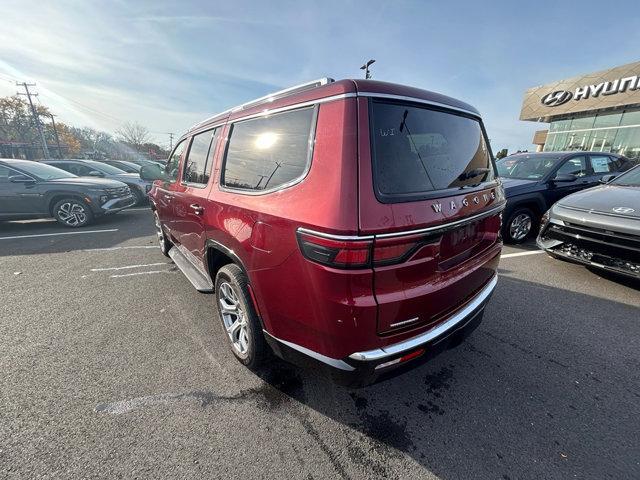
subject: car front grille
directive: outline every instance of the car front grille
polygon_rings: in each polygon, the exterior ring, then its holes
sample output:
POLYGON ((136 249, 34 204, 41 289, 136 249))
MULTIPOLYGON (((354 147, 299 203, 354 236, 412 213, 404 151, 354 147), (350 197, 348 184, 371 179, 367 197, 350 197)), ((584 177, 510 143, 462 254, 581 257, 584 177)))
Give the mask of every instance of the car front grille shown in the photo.
POLYGON ((564 226, 552 222, 543 235, 543 240, 556 240, 564 242, 550 249, 554 252, 565 257, 588 263, 598 264, 619 271, 636 275, 640 275, 640 236, 624 234, 604 229, 594 228, 565 222, 564 226))
POLYGON ((544 233, 544 237, 569 243, 580 248, 584 248, 592 252, 631 261, 638 261, 640 258, 640 236, 629 235, 604 229, 594 228, 565 222, 564 226, 552 223, 544 233))
POLYGON ((111 188, 106 189, 106 193, 109 198, 118 198, 126 196, 130 194, 130 188, 127 186, 123 187, 111 188))

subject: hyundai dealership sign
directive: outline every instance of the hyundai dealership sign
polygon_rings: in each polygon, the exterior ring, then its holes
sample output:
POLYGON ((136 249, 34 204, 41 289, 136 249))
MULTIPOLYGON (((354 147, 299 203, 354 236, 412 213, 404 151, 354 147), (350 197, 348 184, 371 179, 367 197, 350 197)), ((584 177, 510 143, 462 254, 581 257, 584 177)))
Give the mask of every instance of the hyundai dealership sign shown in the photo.
POLYGON ((601 95, 612 95, 625 92, 628 90, 640 88, 640 77, 637 75, 632 76, 580 87, 577 87, 573 93, 565 90, 559 90, 551 92, 541 98, 541 103, 549 107, 555 107, 564 104, 572 99, 577 101, 600 96, 601 95))
POLYGON ((531 88, 526 92, 520 116, 520 120, 549 121, 555 116, 606 109, 618 108, 628 105, 640 105, 640 61, 608 70, 560 81, 547 85, 531 88))

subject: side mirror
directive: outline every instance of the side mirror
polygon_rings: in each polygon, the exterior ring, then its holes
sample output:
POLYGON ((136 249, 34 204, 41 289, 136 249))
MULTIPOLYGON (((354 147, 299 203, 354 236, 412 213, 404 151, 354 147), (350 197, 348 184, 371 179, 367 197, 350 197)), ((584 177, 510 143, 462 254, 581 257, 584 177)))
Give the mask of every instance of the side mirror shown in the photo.
POLYGON ((578 176, 571 174, 557 174, 553 179, 554 182, 565 183, 573 182, 577 180, 578 176))
POLYGON ((609 175, 605 175, 600 179, 600 183, 604 184, 608 183, 617 177, 617 175, 615 174, 607 174, 609 175))
POLYGON ((94 170, 89 172, 89 176, 98 177, 104 177, 104 173, 97 171, 94 170))
POLYGON ((14 183, 28 184, 32 184, 36 183, 34 179, 28 176, 24 175, 15 175, 9 177, 9 182, 14 183))
POLYGON ((141 169, 139 174, 141 179, 152 182, 158 180, 167 181, 169 178, 164 170, 158 165, 144 165, 141 169))

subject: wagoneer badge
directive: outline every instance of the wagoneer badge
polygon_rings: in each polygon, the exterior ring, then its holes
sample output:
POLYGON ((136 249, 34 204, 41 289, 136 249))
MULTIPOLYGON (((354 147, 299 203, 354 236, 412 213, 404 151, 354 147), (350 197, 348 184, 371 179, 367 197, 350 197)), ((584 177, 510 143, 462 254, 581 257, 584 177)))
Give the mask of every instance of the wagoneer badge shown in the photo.
MULTIPOLYGON (((449 207, 449 211, 453 211, 461 208, 468 207, 470 204, 469 198, 465 197, 461 202, 458 203, 454 200, 444 204, 449 207)), ((489 199, 493 200, 496 198, 494 191, 488 193, 484 193, 480 196, 473 196, 470 201, 474 204, 478 205, 481 199, 485 204, 488 203, 489 199)), ((443 211, 442 203, 437 202, 431 205, 434 211, 438 213, 443 211)))

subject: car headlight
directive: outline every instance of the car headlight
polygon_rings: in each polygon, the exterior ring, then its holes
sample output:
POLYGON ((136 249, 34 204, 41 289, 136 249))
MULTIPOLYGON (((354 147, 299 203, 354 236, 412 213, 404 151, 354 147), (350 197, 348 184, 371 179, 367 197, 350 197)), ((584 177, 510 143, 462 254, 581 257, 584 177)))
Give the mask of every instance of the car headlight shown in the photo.
POLYGON ((549 224, 551 208, 547 212, 545 212, 541 219, 540 224, 540 233, 543 233, 546 229, 547 225, 549 224))

